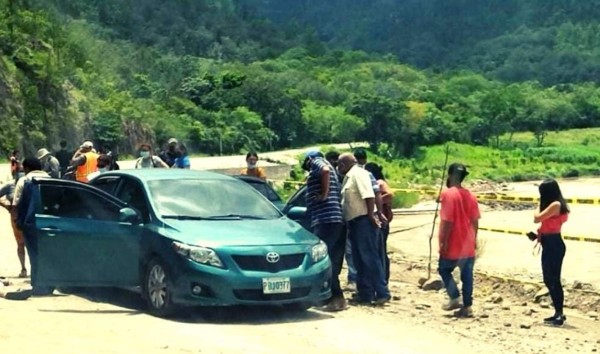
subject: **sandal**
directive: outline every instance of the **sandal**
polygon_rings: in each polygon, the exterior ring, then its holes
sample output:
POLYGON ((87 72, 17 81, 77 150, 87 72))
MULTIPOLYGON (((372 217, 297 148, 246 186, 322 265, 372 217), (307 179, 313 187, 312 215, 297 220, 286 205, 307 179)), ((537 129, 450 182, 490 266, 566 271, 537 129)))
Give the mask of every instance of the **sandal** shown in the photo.
POLYGON ((27 271, 26 269, 22 269, 18 276, 18 278, 27 278, 28 276, 27 271))

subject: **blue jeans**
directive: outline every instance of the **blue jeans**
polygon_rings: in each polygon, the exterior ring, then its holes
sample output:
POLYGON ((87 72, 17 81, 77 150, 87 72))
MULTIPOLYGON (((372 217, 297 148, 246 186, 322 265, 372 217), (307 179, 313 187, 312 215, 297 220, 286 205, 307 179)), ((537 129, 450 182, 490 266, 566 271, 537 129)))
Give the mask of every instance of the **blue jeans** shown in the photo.
POLYGON ((472 257, 456 260, 452 260, 440 258, 439 261, 439 273, 444 283, 447 293, 451 299, 457 299, 460 295, 457 285, 452 275, 453 270, 457 267, 459 267, 461 275, 463 302, 464 307, 468 307, 472 306, 473 298, 473 272, 475 259, 472 257))
POLYGON ((386 299, 390 297, 390 293, 386 283, 384 267, 381 257, 382 243, 380 230, 374 226, 367 216, 361 216, 349 221, 348 224, 348 235, 351 241, 353 257, 357 272, 357 288, 360 301, 368 302, 378 299, 386 299))
MULTIPOLYGON (((354 262, 352 252, 352 245, 349 237, 348 236, 346 240, 345 251, 345 258, 348 269, 348 271, 347 278, 348 282, 354 282, 354 284, 357 280, 357 271, 354 262)), ((347 233, 347 229, 345 228, 345 232, 347 233)))
POLYGON ((37 265, 38 259, 38 254, 37 235, 35 230, 23 230, 23 236, 25 243, 26 248, 30 263, 30 274, 31 284, 34 288, 37 284, 37 273, 38 269, 37 265))

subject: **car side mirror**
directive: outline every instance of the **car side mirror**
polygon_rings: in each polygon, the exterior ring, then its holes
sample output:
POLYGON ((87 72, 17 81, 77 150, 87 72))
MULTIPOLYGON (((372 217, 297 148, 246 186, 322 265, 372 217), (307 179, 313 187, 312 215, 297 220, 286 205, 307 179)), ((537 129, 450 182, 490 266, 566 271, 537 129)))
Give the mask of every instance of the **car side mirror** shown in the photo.
POLYGON ((134 225, 139 225, 142 221, 142 220, 138 212, 132 208, 126 207, 122 208, 119 212, 119 221, 122 222, 130 223, 134 225))
POLYGON ((289 209, 286 214, 288 218, 295 219, 301 219, 305 217, 307 212, 307 208, 306 207, 294 206, 289 209))

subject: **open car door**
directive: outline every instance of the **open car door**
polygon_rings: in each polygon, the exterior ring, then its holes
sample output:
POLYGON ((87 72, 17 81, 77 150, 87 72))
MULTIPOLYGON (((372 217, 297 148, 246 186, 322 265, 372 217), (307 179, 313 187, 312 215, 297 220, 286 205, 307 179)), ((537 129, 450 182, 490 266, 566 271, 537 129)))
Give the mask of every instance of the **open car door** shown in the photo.
POLYGON ((37 282, 42 286, 137 286, 140 281, 140 243, 143 230, 141 219, 136 211, 118 199, 94 187, 79 182, 51 179, 34 179, 33 183, 37 185, 40 197, 35 218, 38 244, 38 263, 37 282))

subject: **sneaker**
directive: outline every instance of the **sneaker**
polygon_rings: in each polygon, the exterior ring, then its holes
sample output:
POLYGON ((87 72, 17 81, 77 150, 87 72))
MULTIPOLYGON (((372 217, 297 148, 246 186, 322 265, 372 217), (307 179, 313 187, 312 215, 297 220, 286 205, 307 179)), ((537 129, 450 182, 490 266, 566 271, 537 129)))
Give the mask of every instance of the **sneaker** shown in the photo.
POLYGON ((558 315, 560 316, 556 316, 554 320, 553 320, 551 324, 555 326, 563 326, 565 321, 566 321, 566 316, 562 315, 558 315))
POLYGON ((27 278, 28 276, 27 270, 26 269, 22 269, 18 276, 18 278, 27 278))
POLYGON ((391 296, 387 296, 389 297, 379 298, 374 300, 373 303, 374 306, 383 306, 391 300, 391 296))
POLYGON ((544 323, 553 323, 558 317, 562 317, 563 320, 565 320, 567 319, 566 315, 558 316, 560 315, 555 314, 554 315, 550 317, 544 318, 544 323))
POLYGON ((446 311, 450 311, 462 308, 462 305, 458 297, 454 299, 450 299, 448 303, 443 305, 442 308, 442 310, 446 311))
POLYGON ((473 317, 473 313, 471 307, 465 307, 461 308, 457 311, 454 313, 455 317, 467 318, 471 318, 473 317))
POLYGON ((335 298, 322 308, 323 311, 330 312, 337 312, 345 310, 348 308, 347 302, 343 296, 335 298))

